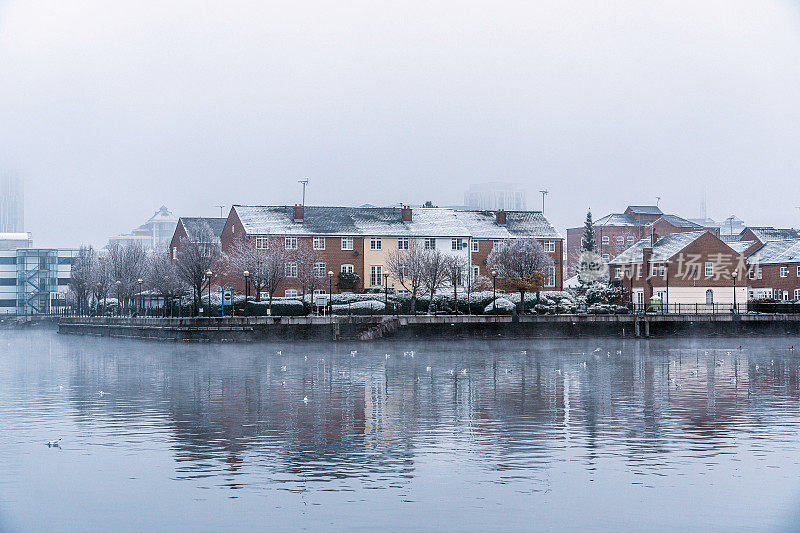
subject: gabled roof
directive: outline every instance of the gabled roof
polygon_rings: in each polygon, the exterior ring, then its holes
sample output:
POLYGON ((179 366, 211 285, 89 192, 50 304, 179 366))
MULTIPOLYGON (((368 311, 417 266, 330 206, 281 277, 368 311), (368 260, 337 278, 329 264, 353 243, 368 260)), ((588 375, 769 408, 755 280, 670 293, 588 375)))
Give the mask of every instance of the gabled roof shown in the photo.
POLYGON ((663 214, 659 219, 667 222, 675 227, 689 228, 704 229, 701 225, 673 214, 663 214))
POLYGON ((472 237, 498 239, 527 236, 531 237, 561 239, 560 235, 539 211, 506 211, 507 224, 503 226, 497 225, 494 211, 463 211, 447 208, 413 208, 411 222, 403 222, 400 207, 352 207, 330 206, 305 206, 302 224, 293 220, 293 206, 250 206, 236 205, 232 207, 240 220, 246 233, 252 235, 320 235, 450 237, 472 237))
POLYGON ((699 231, 685 232, 666 235, 659 238, 651 247, 651 239, 647 238, 642 239, 615 257, 610 263, 611 265, 622 264, 641 263, 643 260, 643 249, 652 247, 653 252, 652 261, 659 262, 666 261, 698 239, 708 232, 705 230, 699 231))
POLYGON ((792 239, 790 240, 770 241, 765 243, 748 257, 748 261, 752 263, 766 264, 787 263, 791 263, 800 262, 800 239, 792 239))
POLYGON ((652 215, 661 215, 662 211, 657 206, 647 205, 642 206, 629 206, 625 209, 635 214, 652 215))
MULTIPOLYGON (((469 236, 481 239, 498 239, 531 237, 541 239, 562 239, 560 234, 540 211, 506 211, 507 222, 505 226, 501 226, 496 223, 496 212, 492 211, 468 210, 455 210, 456 216, 464 224, 469 236)), ((416 209, 413 216, 416 216, 416 209)))
POLYGON ((594 221, 594 226, 644 226, 650 223, 650 221, 641 221, 634 219, 631 215, 624 213, 612 213, 594 221))
POLYGON ((211 217, 181 217, 179 220, 182 224, 190 241, 196 241, 198 232, 201 227, 206 224, 210 227, 216 239, 220 238, 226 222, 227 218, 211 217))
POLYGON ((745 231, 750 230, 757 239, 763 243, 770 241, 796 239, 800 238, 800 231, 794 229, 786 228, 762 227, 746 227, 739 235, 741 236, 745 231))
POLYGON ((744 253, 747 249, 756 244, 756 241, 737 241, 731 242, 721 239, 724 242, 735 251, 740 254, 744 253))

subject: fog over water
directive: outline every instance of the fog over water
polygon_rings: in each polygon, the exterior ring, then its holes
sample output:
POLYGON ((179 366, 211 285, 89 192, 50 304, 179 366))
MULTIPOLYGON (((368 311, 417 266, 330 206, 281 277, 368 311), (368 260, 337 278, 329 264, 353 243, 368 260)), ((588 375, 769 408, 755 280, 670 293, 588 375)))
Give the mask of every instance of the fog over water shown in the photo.
POLYGON ((582 529, 676 530, 792 529, 800 501, 800 370, 800 357, 789 346, 800 346, 800 339, 733 339, 440 342, 387 342, 371 344, 319 344, 187 345, 58 336, 53 332, 1 332, 0 343, 0 526, 4 531, 175 530, 217 531, 223 529, 393 530, 582 529), (60 449, 44 445, 61 437, 60 449))

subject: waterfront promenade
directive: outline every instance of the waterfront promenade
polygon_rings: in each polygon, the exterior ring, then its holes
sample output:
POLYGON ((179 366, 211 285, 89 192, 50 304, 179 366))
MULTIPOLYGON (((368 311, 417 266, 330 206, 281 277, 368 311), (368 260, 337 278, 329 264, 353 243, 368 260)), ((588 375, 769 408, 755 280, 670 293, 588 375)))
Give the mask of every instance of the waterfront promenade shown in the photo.
POLYGON ((563 338, 599 336, 603 337, 638 338, 682 336, 787 335, 800 334, 800 315, 794 314, 676 314, 590 315, 585 314, 500 316, 445 315, 393 315, 333 317, 220 317, 175 318, 64 317, 59 320, 59 333, 83 335, 160 340, 209 342, 278 340, 372 340, 380 338, 472 338, 479 339, 502 338, 563 338))

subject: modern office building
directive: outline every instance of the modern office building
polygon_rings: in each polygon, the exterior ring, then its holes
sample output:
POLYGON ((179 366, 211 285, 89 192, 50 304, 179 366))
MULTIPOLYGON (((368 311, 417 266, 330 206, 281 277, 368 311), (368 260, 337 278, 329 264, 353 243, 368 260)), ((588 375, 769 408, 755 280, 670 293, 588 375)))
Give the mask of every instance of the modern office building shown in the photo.
POLYGON ((3 176, 0 180, 0 233, 19 233, 24 231, 24 197, 23 182, 20 177, 12 176, 3 176))
POLYGON ((514 211, 523 211, 527 210, 527 202, 525 190, 519 185, 514 183, 496 182, 469 185, 469 190, 465 193, 465 205, 467 209, 495 211, 499 210, 514 211))
POLYGON ((74 249, 46 249, 23 248, 15 250, 0 250, 0 314, 16 314, 23 315, 56 313, 65 305, 69 288, 70 276, 73 259, 78 251, 74 249))
POLYGON ((145 223, 129 233, 114 236, 109 238, 108 246, 112 246, 116 244, 125 245, 132 242, 138 243, 146 250, 153 250, 162 245, 167 245, 172 238, 178 221, 177 217, 165 206, 162 205, 145 223))

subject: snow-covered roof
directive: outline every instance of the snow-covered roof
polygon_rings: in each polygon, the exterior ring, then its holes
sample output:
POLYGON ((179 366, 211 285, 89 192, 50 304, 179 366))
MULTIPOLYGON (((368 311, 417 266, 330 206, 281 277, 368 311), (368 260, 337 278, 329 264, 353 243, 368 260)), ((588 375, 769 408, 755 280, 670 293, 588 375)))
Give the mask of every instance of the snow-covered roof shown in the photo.
POLYGON ((790 240, 772 241, 767 242, 750 255, 748 259, 750 262, 764 264, 789 263, 800 262, 800 239, 794 239, 790 240))
POLYGON ((596 220, 594 223, 595 226, 642 226, 647 225, 651 221, 641 221, 634 219, 631 215, 624 213, 613 213, 596 220))
POLYGON ((655 215, 659 215, 663 212, 656 206, 648 205, 643 206, 628 206, 626 210, 636 214, 655 215))
POLYGON ((205 223, 210 227, 216 239, 220 238, 226 222, 227 218, 211 217, 181 217, 180 220, 185 230, 190 241, 195 241, 198 231, 205 223))
POLYGON ((659 238, 651 247, 651 238, 646 238, 642 239, 615 257, 610 263, 611 265, 622 264, 641 263, 643 260, 643 249, 652 247, 653 252, 651 261, 662 262, 668 260, 699 238, 708 231, 704 230, 702 231, 685 232, 666 235, 659 238))
POLYGON ((724 239, 720 239, 724 242, 735 251, 740 254, 744 253, 751 246, 757 242, 755 241, 737 241, 729 242, 724 239))
POLYGON ((757 239, 763 243, 770 241, 796 239, 800 238, 800 231, 793 229, 785 228, 763 227, 747 227, 743 232, 749 229, 757 239))
POLYGON ((293 206, 249 206, 235 205, 233 207, 247 234, 266 235, 313 235, 317 234, 367 236, 470 237, 493 239, 528 237, 561 239, 560 235, 540 211, 506 211, 507 222, 505 226, 497 225, 494 211, 464 211, 447 208, 413 208, 411 222, 403 222, 400 207, 359 207, 305 206, 302 224, 293 220, 293 206))
POLYGON ((680 217, 676 215, 668 214, 663 214, 660 218, 669 223, 675 227, 690 228, 696 228, 699 230, 703 228, 701 225, 684 218, 680 217))

